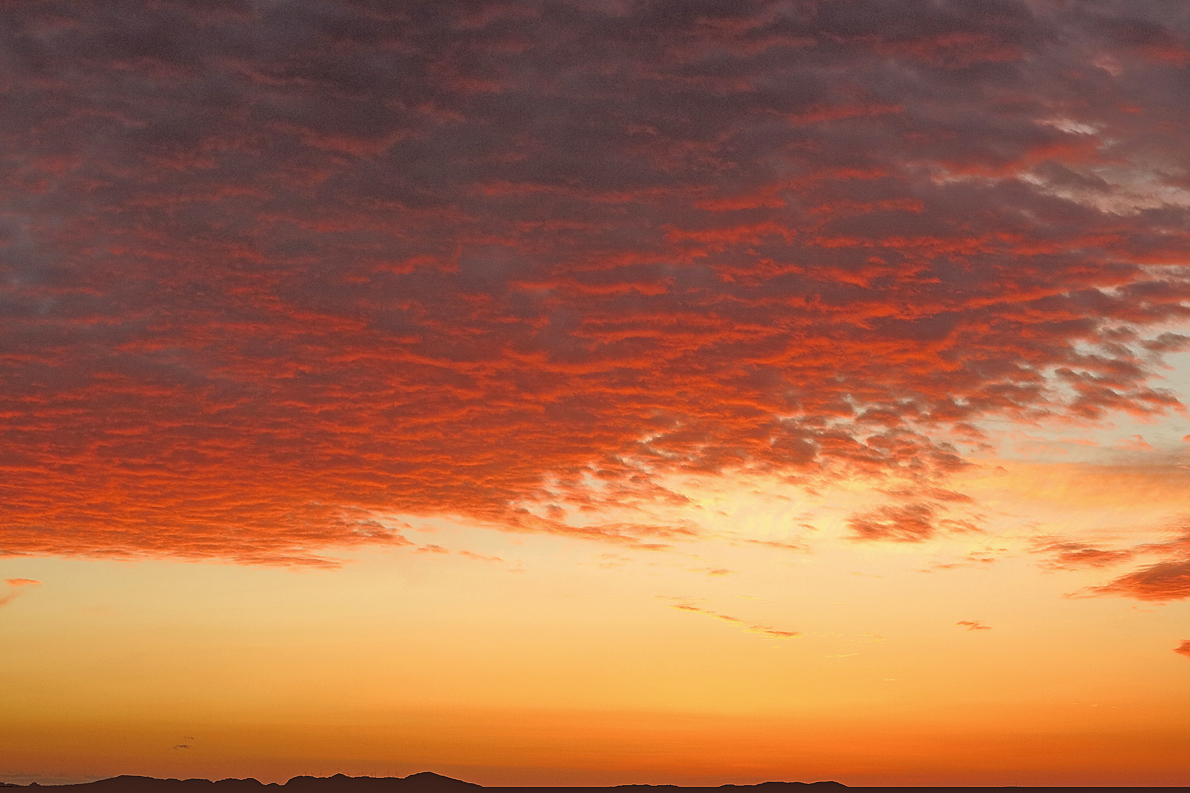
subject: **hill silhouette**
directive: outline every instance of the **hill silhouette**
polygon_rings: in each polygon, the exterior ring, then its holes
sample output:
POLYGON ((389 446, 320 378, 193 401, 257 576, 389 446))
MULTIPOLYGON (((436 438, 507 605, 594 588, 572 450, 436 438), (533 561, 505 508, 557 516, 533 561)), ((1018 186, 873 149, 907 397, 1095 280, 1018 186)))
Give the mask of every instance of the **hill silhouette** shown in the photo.
POLYGON ((0 784, 4 788, 48 788, 65 793, 266 793, 408 793, 464 793, 481 790, 494 792, 528 790, 538 793, 555 790, 570 791, 620 791, 624 792, 655 790, 705 791, 752 790, 765 793, 779 793, 786 790, 823 791, 846 786, 835 782, 767 782, 754 785, 726 785, 716 788, 694 788, 669 785, 623 785, 612 787, 486 787, 426 771, 403 777, 351 777, 341 774, 328 777, 296 776, 284 784, 262 783, 254 779, 226 779, 215 781, 204 779, 159 779, 150 777, 126 775, 80 784, 45 786, 0 784))
MULTIPOLYGON (((1084 787, 850 787, 834 781, 804 782, 766 782, 749 785, 728 784, 716 787, 634 784, 600 787, 582 787, 482 786, 430 772, 419 772, 406 777, 350 777, 339 773, 331 777, 297 776, 284 783, 262 783, 254 779, 163 779, 127 775, 86 783, 63 785, 22 785, 0 783, 3 789, 44 790, 51 789, 56 793, 477 793, 655 793, 817 793, 831 793, 845 789, 851 791, 879 791, 905 793, 920 791, 931 793, 1025 790, 1071 793, 1086 791, 1084 787)), ((1096 793, 1167 790, 1171 788, 1135 787, 1095 787, 1096 793)))

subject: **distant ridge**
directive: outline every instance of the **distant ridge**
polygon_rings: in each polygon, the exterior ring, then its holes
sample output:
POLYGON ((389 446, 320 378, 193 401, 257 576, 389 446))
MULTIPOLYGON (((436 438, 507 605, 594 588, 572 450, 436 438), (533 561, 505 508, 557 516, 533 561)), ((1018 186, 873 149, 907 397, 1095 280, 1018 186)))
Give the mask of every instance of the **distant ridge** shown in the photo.
MULTIPOLYGON (((1083 793, 1087 787, 982 786, 978 787, 850 787, 834 781, 822 781, 809 783, 772 781, 749 785, 726 784, 716 787, 637 784, 598 787, 522 786, 482 786, 430 772, 421 772, 405 777, 350 777, 339 773, 331 777, 296 776, 284 784, 262 783, 254 779, 226 779, 215 781, 204 779, 162 779, 127 775, 86 783, 63 785, 21 785, 0 782, 0 789, 47 790, 65 793, 478 793, 482 791, 493 793, 643 793, 649 791, 683 793, 830 793, 834 791, 881 791, 885 793, 944 793, 948 791, 967 793, 1020 790, 1056 793, 1083 793)), ((1128 787, 1093 787, 1096 793, 1134 791, 1168 791, 1180 788, 1128 787)))
MULTIPOLYGON (((283 790, 287 793, 382 793, 386 791, 399 791, 403 793, 445 793, 470 789, 481 789, 478 785, 426 771, 404 777, 350 777, 340 773, 330 777, 296 776, 284 783, 262 783, 253 778, 239 779, 231 778, 214 781, 206 779, 159 779, 151 777, 126 775, 80 784, 46 786, 59 790, 69 789, 73 793, 198 793, 205 790, 221 793, 267 789, 283 790)), ((35 783, 26 786, 10 785, 4 787, 40 787, 35 783)))
POLYGON ((339 773, 331 777, 296 776, 284 784, 262 783, 254 779, 226 779, 215 781, 204 779, 159 779, 150 777, 126 775, 80 784, 44 786, 0 783, 3 788, 51 788, 72 793, 231 793, 260 793, 267 788, 288 793, 423 793, 463 793, 468 790, 512 791, 525 790, 541 793, 553 790, 576 791, 599 791, 668 790, 695 791, 752 790, 774 793, 789 788, 822 790, 847 787, 838 782, 768 782, 752 785, 724 785, 717 787, 687 787, 672 785, 631 784, 608 787, 486 787, 426 771, 403 777, 350 777, 339 773))

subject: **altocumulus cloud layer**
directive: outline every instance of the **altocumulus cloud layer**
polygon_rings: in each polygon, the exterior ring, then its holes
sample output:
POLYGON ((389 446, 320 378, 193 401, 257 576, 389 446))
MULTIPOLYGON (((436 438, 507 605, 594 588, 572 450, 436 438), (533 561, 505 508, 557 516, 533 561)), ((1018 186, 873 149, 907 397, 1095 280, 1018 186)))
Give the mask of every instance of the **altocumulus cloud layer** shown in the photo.
MULTIPOLYGON (((678 528, 583 522, 582 508, 679 498, 659 485, 660 473, 748 471, 806 480, 853 475, 937 484, 981 438, 978 421, 1168 411, 1177 400, 1147 382, 1160 356, 1186 341, 1166 328, 1190 314, 1188 6, 1177 2, 870 2, 362 2, 147 2, 3 2, 0 218, 0 553, 103 555, 155 554, 268 563, 315 562, 328 546, 403 542, 375 514, 453 514, 501 527, 657 545, 678 528)), ((939 501, 926 499, 853 519, 858 536, 912 541, 934 533, 939 501)))

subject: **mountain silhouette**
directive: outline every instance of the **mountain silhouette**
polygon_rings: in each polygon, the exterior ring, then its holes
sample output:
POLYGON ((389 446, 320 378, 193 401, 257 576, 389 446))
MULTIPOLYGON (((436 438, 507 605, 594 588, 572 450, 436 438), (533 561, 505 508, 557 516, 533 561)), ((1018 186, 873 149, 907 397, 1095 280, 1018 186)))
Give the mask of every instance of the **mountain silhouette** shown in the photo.
MULTIPOLYGON (((882 791, 886 793, 944 793, 949 790, 970 793, 1013 790, 1047 791, 1051 793, 1081 793, 1087 788, 1075 787, 850 787, 834 781, 822 781, 809 783, 772 781, 749 785, 728 784, 716 787, 691 787, 672 785, 633 784, 599 787, 482 786, 430 772, 421 772, 405 777, 350 777, 339 773, 331 777, 296 776, 284 784, 262 783, 254 779, 226 779, 215 781, 204 779, 163 779, 126 775, 87 783, 64 785, 19 785, 0 782, 0 788, 44 791, 48 789, 56 793, 481 793, 624 793, 776 793, 836 793, 845 789, 851 791, 882 791)), ((1169 788, 1134 787, 1096 787, 1097 793, 1168 790, 1169 788)))
POLYGON ((125 775, 86 783, 67 785, 39 786, 35 783, 27 786, 0 783, 1 788, 51 788, 62 793, 383 793, 463 793, 480 790, 497 792, 528 791, 543 793, 550 791, 620 791, 624 793, 649 790, 706 791, 754 790, 760 793, 780 793, 787 790, 825 791, 846 786, 836 782, 767 782, 756 785, 726 785, 716 788, 681 787, 672 785, 624 785, 609 787, 486 787, 426 771, 403 777, 350 777, 339 773, 331 777, 296 776, 284 784, 262 783, 254 779, 225 779, 217 781, 202 779, 160 779, 149 777, 125 775))

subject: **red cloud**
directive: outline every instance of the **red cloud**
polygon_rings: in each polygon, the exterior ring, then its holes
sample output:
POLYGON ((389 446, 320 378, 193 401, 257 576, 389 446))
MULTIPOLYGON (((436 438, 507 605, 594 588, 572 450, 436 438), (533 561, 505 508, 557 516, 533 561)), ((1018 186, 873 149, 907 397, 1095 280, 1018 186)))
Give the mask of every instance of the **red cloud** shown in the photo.
POLYGON ((1058 551, 1052 566, 1061 567, 1074 567, 1080 564, 1096 567, 1106 566, 1141 556, 1157 557, 1159 561, 1118 577, 1103 585, 1086 589, 1070 595, 1076 597, 1103 595, 1120 595, 1147 601, 1162 602, 1190 598, 1190 534, 1183 525, 1180 534, 1164 542, 1141 544, 1127 550, 1103 551, 1076 543, 1059 543, 1039 547, 1041 551, 1058 551))
POLYGON ((1190 561, 1173 561, 1154 564, 1118 578, 1105 585, 1091 589, 1091 594, 1103 594, 1122 595, 1142 600, 1160 602, 1190 598, 1190 561))
POLYGON ((981 621, 973 620, 964 620, 956 623, 957 626, 965 627, 969 631, 991 630, 990 626, 985 625, 981 621))
POLYGON ((1081 567, 1104 567, 1121 563, 1132 559, 1137 553, 1131 549, 1104 549, 1077 542, 1042 543, 1037 549, 1038 552, 1052 554, 1047 564, 1052 568, 1073 569, 1081 567))
POLYGON ((1129 438, 1120 440, 1116 445, 1117 448, 1129 451, 1154 451, 1153 447, 1141 435, 1134 435, 1129 438))
MULTIPOLYGON (((927 487, 920 489, 919 495, 928 499, 912 501, 903 505, 886 505, 865 513, 852 515, 848 520, 855 540, 888 540, 904 542, 920 542, 930 539, 940 531, 969 532, 979 531, 977 526, 968 521, 944 517, 944 512, 949 502, 971 501, 966 497, 948 490, 927 487)), ((913 497, 913 491, 892 491, 892 496, 913 497)))
POLYGON ((886 506, 872 512, 853 516, 848 521, 858 539, 888 539, 906 542, 918 542, 928 539, 934 535, 937 529, 933 520, 935 509, 931 506, 920 502, 901 507, 893 506, 886 506))
POLYGON ((1174 649, 1174 652, 1190 658, 1190 640, 1183 640, 1178 647, 1174 649))
MULTIPOLYGON (((175 4, 14 4, 5 17, 22 46, 11 62, 0 150, 9 153, 0 183, 1 554, 158 555, 264 564, 330 564, 328 548, 408 543, 387 515, 450 515, 511 531, 550 532, 654 549, 690 535, 689 527, 589 520, 602 508, 680 501, 658 475, 746 470, 812 481, 841 475, 913 481, 925 489, 964 465, 963 451, 936 440, 988 417, 1030 420, 1176 410, 1176 397, 1149 384, 1160 355, 1181 343, 1157 330, 1190 314, 1188 214, 1178 203, 1121 205, 1097 164, 1133 171, 1160 196, 1178 192, 1186 123, 1175 45, 1188 31, 1176 13, 1141 24, 1064 6, 833 3, 790 15, 776 2, 674 3, 670 13, 582 6, 543 15, 482 3, 417 2, 406 19, 333 3, 334 14, 297 1, 226 14, 175 4), (1085 67, 1104 51, 1142 58, 1145 76, 1085 67)), ((929 498, 853 518, 858 537, 910 541, 963 527, 929 498)))
POLYGON ((34 586, 42 583, 33 579, 15 578, 13 579, 6 579, 5 582, 11 589, 7 594, 0 595, 0 607, 6 606, 18 596, 22 593, 22 587, 34 586))

